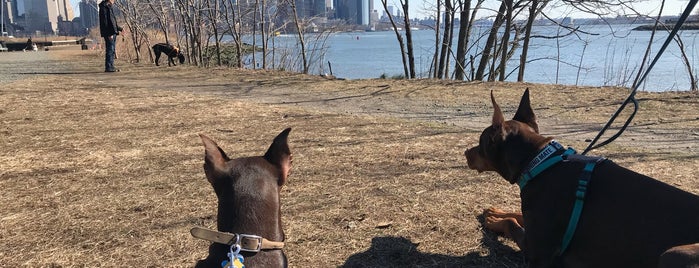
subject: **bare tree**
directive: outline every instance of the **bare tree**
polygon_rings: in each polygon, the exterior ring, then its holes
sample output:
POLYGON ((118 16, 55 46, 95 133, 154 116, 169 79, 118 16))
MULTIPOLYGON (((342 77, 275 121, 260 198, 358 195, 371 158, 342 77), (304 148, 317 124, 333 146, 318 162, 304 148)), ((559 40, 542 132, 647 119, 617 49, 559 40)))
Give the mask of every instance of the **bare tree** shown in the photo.
POLYGON ((437 71, 437 77, 441 79, 445 78, 445 75, 449 72, 448 68, 449 62, 448 55, 452 44, 453 28, 453 19, 455 14, 455 10, 453 6, 452 0, 445 0, 444 27, 443 40, 441 44, 441 50, 439 60, 439 67, 437 71))
POLYGON ((401 54, 401 57, 404 69, 404 74, 406 78, 411 78, 408 65, 407 60, 407 56, 404 42, 403 38, 398 29, 398 27, 395 21, 394 20, 393 16, 390 12, 387 5, 387 0, 381 0, 383 6, 385 11, 387 14, 394 31, 396 35, 400 50, 401 54))
POLYGON ((495 16, 488 38, 481 54, 480 62, 478 66, 476 71, 475 80, 483 80, 485 72, 492 54, 496 48, 498 30, 501 26, 504 20, 504 16, 507 6, 506 1, 502 1, 499 9, 495 16))
MULTIPOLYGON (((436 11, 435 28, 434 26, 435 34, 435 49, 433 59, 433 78, 438 78, 437 69, 439 69, 439 60, 438 62, 440 48, 441 48, 439 39, 440 41, 441 19, 441 5, 442 1, 441 0, 437 0, 436 4, 436 11)), ((448 1, 450 0, 445 0, 448 1)))
POLYGON ((525 68, 527 61, 528 52, 531 39, 531 34, 534 23, 536 18, 542 11, 544 7, 548 4, 549 0, 531 0, 529 7, 529 11, 526 25, 525 26, 525 35, 523 41, 522 52, 520 56, 519 69, 517 80, 519 82, 524 82, 524 76, 525 68))
POLYGON ((413 46, 412 33, 409 15, 409 0, 400 0, 401 6, 403 10, 406 40, 406 44, 408 60, 410 75, 408 78, 416 78, 415 65, 415 59, 413 46))
MULTIPOLYGON (((116 3, 123 15, 126 25, 129 30, 128 33, 130 34, 135 55, 135 62, 141 62, 141 50, 143 46, 150 47, 149 35, 145 26, 150 24, 152 22, 147 18, 152 17, 147 14, 142 14, 143 7, 137 0, 121 0, 116 3)), ((151 62, 153 58, 151 54, 151 62)))
POLYGON ((166 43, 170 43, 169 40, 169 26, 170 18, 169 20, 170 8, 161 0, 146 0, 147 3, 160 28, 163 32, 166 43))
POLYGON ((235 66, 238 68, 243 68, 243 59, 242 61, 243 54, 242 31, 240 15, 240 5, 236 4, 232 1, 223 1, 221 6, 222 10, 223 20, 228 29, 227 33, 230 34, 235 45, 235 62, 236 62, 235 66))
POLYGON ((184 32, 187 40, 185 48, 189 55, 190 61, 195 65, 199 65, 203 64, 203 43, 202 45, 204 27, 203 14, 202 14, 205 8, 204 3, 200 0, 174 0, 184 28, 184 32))
POLYGON ((293 17, 294 24, 296 29, 298 38, 299 44, 301 48, 301 53, 303 68, 303 73, 308 73, 309 71, 308 61, 306 55, 306 50, 304 38, 304 28, 301 21, 299 20, 297 12, 296 5, 294 0, 287 0, 287 3, 290 5, 293 17))
POLYGON ((457 42, 457 51, 456 62, 455 79, 460 80, 464 80, 465 76, 466 56, 468 51, 469 41, 471 37, 471 30, 478 11, 485 0, 478 0, 471 14, 471 0, 459 0, 460 16, 460 25, 459 34, 457 42))
POLYGON ((207 9, 206 12, 214 37, 215 44, 215 50, 216 60, 217 66, 221 66, 222 63, 221 58, 221 42, 218 24, 220 16, 220 1, 216 0, 206 0, 207 9), (212 6, 212 1, 214 2, 212 6))
POLYGON ((678 45, 683 62, 687 70, 690 81, 690 90, 693 91, 697 91, 697 82, 693 73, 693 70, 691 66, 691 63, 687 55, 684 44, 680 36, 676 35, 674 39, 678 45))

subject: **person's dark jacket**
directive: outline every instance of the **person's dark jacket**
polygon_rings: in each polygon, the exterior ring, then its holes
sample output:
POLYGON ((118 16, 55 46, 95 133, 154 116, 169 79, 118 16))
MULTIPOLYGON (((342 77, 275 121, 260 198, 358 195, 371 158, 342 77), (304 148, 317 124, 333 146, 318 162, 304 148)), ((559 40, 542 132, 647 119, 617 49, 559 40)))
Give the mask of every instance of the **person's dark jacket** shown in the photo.
POLYGON ((107 0, 103 0, 99 5, 99 12, 100 32, 102 37, 106 37, 114 35, 118 35, 122 28, 118 25, 113 9, 113 4, 109 3, 107 0))

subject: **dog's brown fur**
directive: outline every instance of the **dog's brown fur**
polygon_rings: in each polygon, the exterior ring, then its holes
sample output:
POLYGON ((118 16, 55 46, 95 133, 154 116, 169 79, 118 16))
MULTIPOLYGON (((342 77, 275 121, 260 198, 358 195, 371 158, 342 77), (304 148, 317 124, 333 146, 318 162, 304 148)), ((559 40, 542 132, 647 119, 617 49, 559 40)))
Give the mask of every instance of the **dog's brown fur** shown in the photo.
MULTIPOLYGON (((573 208, 578 179, 584 163, 563 161, 549 168, 530 181, 521 191, 522 213, 506 213, 497 209, 486 210, 486 228, 512 238, 523 251, 531 267, 656 267, 661 263, 673 263, 671 267, 679 267, 672 261, 678 261, 688 265, 699 265, 696 260, 699 253, 699 197, 656 180, 621 167, 610 161, 599 163, 594 170, 584 201, 582 213, 571 243, 567 250, 559 255, 563 236, 573 208)), ((491 99, 494 109, 492 124, 481 133, 479 145, 465 151, 469 168, 479 171, 495 171, 511 183, 515 183, 527 165, 552 139, 539 134, 539 128, 529 100, 529 90, 524 93, 513 120, 505 121, 504 116, 491 93, 491 99)))
MULTIPOLYGON (((264 156, 229 159, 225 152, 212 140, 206 136, 200 135, 205 147, 205 158, 204 171, 218 198, 217 226, 219 231, 241 234, 258 235, 272 241, 285 241, 284 233, 282 228, 279 193, 288 178, 292 162, 292 155, 288 146, 288 134, 292 129, 288 128, 280 133, 274 140, 264 156)), ((257 253, 251 253, 241 252, 245 258, 244 264, 248 267, 287 267, 287 260, 283 250, 264 250, 257 253)), ((207 258, 198 262, 196 267, 211 267, 220 268, 222 260, 228 260, 227 254, 229 250, 229 245, 212 243, 209 249, 209 254, 207 258)))

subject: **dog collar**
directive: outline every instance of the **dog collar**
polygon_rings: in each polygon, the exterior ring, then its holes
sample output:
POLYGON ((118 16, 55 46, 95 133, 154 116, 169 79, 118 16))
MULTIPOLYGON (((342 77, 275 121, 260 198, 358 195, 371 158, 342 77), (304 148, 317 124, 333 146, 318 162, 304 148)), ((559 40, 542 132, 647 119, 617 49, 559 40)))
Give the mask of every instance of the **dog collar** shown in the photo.
POLYGON ((531 179, 535 177, 540 173, 557 163, 561 161, 569 155, 575 154, 577 152, 571 148, 568 149, 562 154, 554 156, 554 154, 565 149, 562 145, 554 140, 552 140, 547 146, 542 149, 539 153, 530 163, 524 170, 518 181, 518 184, 521 191, 531 179))
POLYGON ((284 246, 284 242, 271 241, 259 236, 254 235, 238 234, 231 233, 212 230, 200 227, 193 227, 190 231, 193 237, 217 243, 229 245, 235 245, 239 246, 240 251, 251 252, 258 252, 262 250, 269 250, 282 249, 284 246))

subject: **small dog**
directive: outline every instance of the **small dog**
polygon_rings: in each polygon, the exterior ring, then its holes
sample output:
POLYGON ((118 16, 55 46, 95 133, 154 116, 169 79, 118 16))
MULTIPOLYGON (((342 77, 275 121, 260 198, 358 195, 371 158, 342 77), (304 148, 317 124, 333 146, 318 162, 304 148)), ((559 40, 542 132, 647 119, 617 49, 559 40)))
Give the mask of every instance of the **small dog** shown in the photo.
POLYGON ((181 53, 179 48, 175 46, 165 43, 157 43, 152 48, 155 55, 155 62, 156 66, 159 66, 159 60, 161 56, 161 52, 168 56, 168 66, 177 65, 174 60, 175 56, 179 61, 182 65, 185 61, 185 56, 181 53))
POLYGON ((566 149, 551 138, 539 134, 539 127, 529 101, 529 89, 523 95, 513 120, 506 121, 491 92, 491 99, 494 110, 492 125, 482 132, 478 145, 465 151, 469 168, 479 172, 494 171, 511 183, 520 185, 521 213, 506 213, 497 209, 487 209, 485 227, 513 239, 524 253, 530 267, 699 267, 699 196, 687 192, 649 177, 634 172, 603 158, 577 155, 573 149, 566 149))
MULTIPOLYGON (((282 226, 280 211, 280 200, 279 195, 282 187, 286 182, 291 169, 292 155, 288 146, 288 138, 291 128, 287 128, 275 138, 264 156, 247 157, 230 159, 222 149, 212 140, 206 136, 200 135, 205 148, 205 158, 204 171, 218 198, 217 229, 221 232, 258 237, 262 241, 268 239, 273 243, 282 244, 285 238, 282 226)), ((260 244, 252 243, 253 250, 248 250, 241 240, 238 246, 243 245, 240 253, 244 258, 244 263, 237 263, 249 267, 287 267, 287 259, 281 247, 265 247, 265 241, 260 244)), ((221 263, 232 259, 227 255, 232 249, 230 245, 219 243, 212 243, 209 248, 209 254, 207 258, 197 262, 196 267, 222 267, 221 263)))

